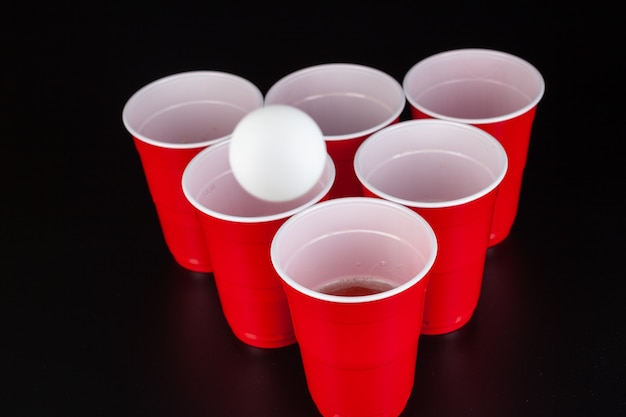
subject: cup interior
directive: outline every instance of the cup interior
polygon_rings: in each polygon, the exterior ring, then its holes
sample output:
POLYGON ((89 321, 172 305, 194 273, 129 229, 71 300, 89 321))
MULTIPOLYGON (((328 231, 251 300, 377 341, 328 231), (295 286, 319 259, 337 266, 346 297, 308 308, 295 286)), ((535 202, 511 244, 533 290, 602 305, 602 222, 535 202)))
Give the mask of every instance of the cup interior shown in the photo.
POLYGON ((375 133, 362 143, 355 156, 355 171, 362 184, 377 195, 410 207, 443 207, 462 204, 480 197, 495 188, 502 181, 507 169, 507 158, 504 150, 497 140, 487 133, 473 126, 436 119, 421 119, 401 122, 375 133))
POLYGON ((322 199, 328 192, 334 180, 335 170, 331 158, 327 156, 326 164, 322 175, 316 184, 305 194, 297 199, 280 202, 273 202, 260 199, 246 191, 239 183, 233 175, 229 160, 229 149, 231 141, 228 139, 203 150, 190 161, 183 174, 182 184, 184 194, 193 206, 207 214, 225 220, 240 222, 255 222, 268 221, 288 217, 301 209, 322 199))
POLYGON ((461 49, 437 54, 420 61, 411 68, 404 77, 403 86, 407 100, 413 106, 431 117, 451 119, 468 123, 487 123, 513 117, 527 111, 538 103, 544 92, 544 81, 538 70, 528 62, 518 57, 498 51, 479 49, 461 49))
POLYGON ((274 266, 285 282, 300 291, 315 298, 344 303, 370 301, 388 297, 397 293, 421 280, 433 264, 437 248, 434 232, 424 219, 405 207, 380 199, 364 197, 350 197, 330 200, 315 205, 287 220, 278 231, 272 243, 271 253, 274 266), (375 281, 379 284, 386 285, 380 293, 351 297, 328 294, 321 291, 327 284, 340 282, 361 282, 365 280, 375 281))
POLYGON ((128 131, 136 138, 158 146, 180 148, 206 146, 229 136, 239 121, 249 112, 263 105, 263 96, 259 89, 249 81, 233 74, 211 71, 194 71, 168 76, 147 85, 135 93, 127 102, 123 110, 123 121, 128 131))
POLYGON ((340 139, 348 137, 360 137, 379 129, 399 117, 404 108, 406 101, 401 84, 387 74, 376 69, 354 64, 326 64, 306 68, 287 75, 275 83, 265 95, 265 104, 284 104, 294 106, 308 113, 318 124, 327 140, 340 139))

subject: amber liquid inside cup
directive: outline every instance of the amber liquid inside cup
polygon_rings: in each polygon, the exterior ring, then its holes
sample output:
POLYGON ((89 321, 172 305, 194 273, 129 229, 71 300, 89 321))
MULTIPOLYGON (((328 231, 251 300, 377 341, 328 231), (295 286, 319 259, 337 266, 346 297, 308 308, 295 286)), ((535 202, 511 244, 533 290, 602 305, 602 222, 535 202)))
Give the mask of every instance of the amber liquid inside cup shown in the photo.
POLYGON ((375 277, 351 277, 349 278, 343 278, 329 282, 319 287, 317 291, 325 294, 337 296, 363 296, 375 294, 387 291, 393 289, 395 285, 387 281, 385 281, 375 277))

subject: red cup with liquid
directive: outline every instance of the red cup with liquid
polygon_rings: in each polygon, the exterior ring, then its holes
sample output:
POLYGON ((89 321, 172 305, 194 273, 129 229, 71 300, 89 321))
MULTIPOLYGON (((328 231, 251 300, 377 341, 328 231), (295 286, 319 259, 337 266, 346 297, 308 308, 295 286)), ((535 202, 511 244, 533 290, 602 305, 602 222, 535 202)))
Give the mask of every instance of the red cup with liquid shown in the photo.
POLYGON ((322 416, 398 416, 405 407, 412 391, 425 296, 430 271, 437 253, 437 242, 432 228, 421 216, 406 207, 377 198, 361 197, 344 197, 318 203, 293 216, 282 225, 274 237, 271 248, 272 262, 283 281, 302 358, 308 389, 322 416))

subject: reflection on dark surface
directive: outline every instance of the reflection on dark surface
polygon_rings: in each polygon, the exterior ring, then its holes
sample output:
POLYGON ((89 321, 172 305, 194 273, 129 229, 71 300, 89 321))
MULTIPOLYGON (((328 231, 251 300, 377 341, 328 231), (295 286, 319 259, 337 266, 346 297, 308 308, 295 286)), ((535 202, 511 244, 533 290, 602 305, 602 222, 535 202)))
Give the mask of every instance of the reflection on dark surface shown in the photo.
MULTIPOLYGON (((137 410, 141 412, 157 411, 160 415, 236 415, 319 415, 308 393, 297 345, 279 349, 259 349, 247 346, 233 336, 222 314, 212 275, 190 272, 173 265, 169 275, 162 280, 150 309, 142 317, 141 343, 142 351, 135 351, 131 389, 140 397, 139 404, 152 404, 154 410, 137 410), (310 414, 301 413, 305 408, 310 414)), ((542 333, 540 312, 545 310, 539 297, 531 297, 531 292, 539 290, 537 280, 541 278, 536 269, 517 245, 513 237, 489 250, 480 302, 473 318, 464 328, 446 335, 421 337, 418 356, 414 390, 403 415, 472 415, 472 410, 489 404, 489 415, 527 415, 528 409, 537 410, 532 404, 543 393, 528 388, 541 386, 542 364, 537 362, 537 350, 547 348, 536 344, 538 331, 542 333)))
POLYGON ((488 411, 487 415, 527 415, 526 408, 534 393, 524 391, 524 387, 533 386, 532 379, 538 377, 533 360, 535 353, 535 335, 539 322, 531 304, 529 294, 533 289, 533 265, 524 260, 512 237, 489 249, 480 301, 473 317, 467 325, 455 332, 439 336, 421 336, 414 393, 405 414, 410 415, 473 415, 472 410, 479 409, 488 411))
POLYGON ((191 272, 175 267, 160 289, 159 302, 145 318, 146 331, 144 343, 145 352, 136 352, 140 357, 139 374, 149 370, 149 374, 135 375, 138 394, 151 396, 138 401, 143 404, 154 404, 155 410, 160 414, 194 416, 223 416, 290 415, 289 409, 298 410, 305 404, 310 403, 310 410, 316 411, 307 391, 297 346, 275 349, 259 349, 244 344, 233 335, 222 314, 212 275, 191 272))

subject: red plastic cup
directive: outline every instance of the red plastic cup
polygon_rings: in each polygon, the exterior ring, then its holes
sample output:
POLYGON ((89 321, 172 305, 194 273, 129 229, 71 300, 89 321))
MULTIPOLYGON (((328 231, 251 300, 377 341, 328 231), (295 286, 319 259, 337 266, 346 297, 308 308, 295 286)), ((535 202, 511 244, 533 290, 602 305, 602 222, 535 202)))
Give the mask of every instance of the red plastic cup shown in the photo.
POLYGON ((132 136, 141 160, 148 185, 159 219, 164 239, 175 260, 182 266, 193 271, 212 272, 210 256, 196 213, 183 194, 181 186, 182 173, 188 162, 201 150, 229 137, 237 123, 249 112, 263 106, 263 96, 259 89, 249 81, 235 75, 216 71, 193 71, 173 75, 156 80, 137 91, 126 103, 122 116, 125 127, 132 136))
POLYGON ((523 176, 536 108, 544 93, 545 84, 541 74, 533 65, 518 57, 504 52, 482 49, 459 49, 433 55, 415 64, 406 74, 403 81, 403 86, 413 119, 434 118, 471 124, 484 130, 500 141, 507 153, 509 162, 508 172, 502 182, 496 204, 490 239, 490 246, 498 244, 508 236, 516 218, 523 176))
POLYGON ((355 155, 355 171, 364 188, 364 194, 381 198, 409 207, 429 222, 435 232, 439 245, 437 259, 432 269, 424 308, 422 333, 431 335, 447 333, 459 329, 470 320, 479 300, 493 212, 499 185, 504 177, 507 169, 507 158, 505 150, 496 139, 484 131, 470 125, 434 119, 404 121, 381 130, 364 141, 355 155))
POLYGON ((401 84, 389 75, 377 69, 355 64, 332 63, 313 66, 296 71, 277 81, 265 94, 265 104, 284 104, 299 108, 311 116, 321 128, 325 138, 328 152, 333 159, 338 174, 330 193, 331 198, 354 196, 362 196, 362 191, 353 169, 353 160, 356 150, 362 141, 372 133, 390 124, 397 122, 407 103, 401 84))
POLYGON ((231 140, 227 140, 203 150, 190 161, 182 176, 182 186, 184 194, 197 212, 212 256, 214 276, 224 315, 235 336, 248 345, 263 348, 275 348, 289 345, 296 342, 286 297, 280 279, 272 265, 270 257, 270 247, 273 236, 285 220, 299 211, 326 198, 335 176, 332 160, 328 157, 324 171, 319 181, 309 192, 296 199, 284 202, 273 202, 261 200, 244 190, 232 173, 229 160, 229 151, 231 140))
POLYGON ((271 248, 272 262, 283 281, 302 358, 307 383, 311 396, 323 416, 398 416, 405 407, 412 391, 424 300, 429 274, 437 253, 437 242, 432 228, 419 215, 403 206, 380 199, 364 197, 330 199, 312 206, 293 216, 283 224, 274 237, 271 248), (381 292, 365 295, 335 295, 352 291, 356 294, 366 294, 358 286, 365 286, 381 292), (336 285, 344 286, 342 291, 322 292, 336 285))

